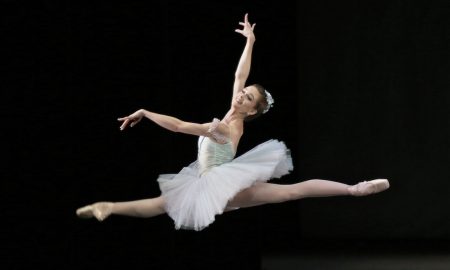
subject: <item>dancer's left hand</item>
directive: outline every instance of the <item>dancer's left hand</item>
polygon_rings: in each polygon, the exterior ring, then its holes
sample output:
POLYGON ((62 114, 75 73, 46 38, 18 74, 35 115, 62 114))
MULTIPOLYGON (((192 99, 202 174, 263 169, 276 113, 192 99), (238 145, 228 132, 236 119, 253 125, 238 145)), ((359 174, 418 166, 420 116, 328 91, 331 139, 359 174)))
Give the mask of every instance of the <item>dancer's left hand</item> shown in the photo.
POLYGON ((241 34, 249 39, 255 40, 255 36, 253 31, 255 27, 256 23, 255 22, 252 26, 249 22, 248 19, 248 13, 246 13, 244 18, 244 22, 239 22, 239 24, 243 26, 243 29, 236 29, 235 32, 237 32, 241 34))

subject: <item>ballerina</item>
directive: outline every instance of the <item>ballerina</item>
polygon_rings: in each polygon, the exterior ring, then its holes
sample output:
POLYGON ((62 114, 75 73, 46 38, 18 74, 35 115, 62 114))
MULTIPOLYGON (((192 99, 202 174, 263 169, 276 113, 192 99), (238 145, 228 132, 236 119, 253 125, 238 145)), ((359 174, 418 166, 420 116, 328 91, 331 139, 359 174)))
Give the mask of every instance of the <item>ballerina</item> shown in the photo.
POLYGON ((328 180, 314 179, 292 184, 283 185, 268 183, 269 180, 287 175, 294 169, 289 150, 283 142, 272 139, 258 145, 240 156, 235 156, 239 142, 244 133, 244 123, 267 113, 274 103, 273 97, 263 86, 256 84, 245 86, 250 71, 252 52, 255 41, 254 29, 256 24, 250 24, 247 13, 240 24, 243 28, 234 30, 246 38, 246 43, 235 73, 232 101, 229 110, 221 120, 214 118, 212 122, 202 124, 183 121, 177 118, 141 109, 127 116, 118 119, 121 123, 120 130, 125 130, 128 126, 133 127, 145 118, 170 131, 198 136, 198 155, 196 160, 177 174, 162 174, 157 180, 162 193, 159 197, 123 202, 97 202, 77 209, 76 214, 81 218, 95 218, 101 222, 112 214, 146 218, 152 217, 166 213, 173 219, 176 229, 202 230, 214 222, 216 216, 228 211, 271 203, 278 203, 310 197, 343 196, 364 196, 380 192, 389 188, 389 182, 386 178, 364 181, 352 186, 342 183, 328 180))

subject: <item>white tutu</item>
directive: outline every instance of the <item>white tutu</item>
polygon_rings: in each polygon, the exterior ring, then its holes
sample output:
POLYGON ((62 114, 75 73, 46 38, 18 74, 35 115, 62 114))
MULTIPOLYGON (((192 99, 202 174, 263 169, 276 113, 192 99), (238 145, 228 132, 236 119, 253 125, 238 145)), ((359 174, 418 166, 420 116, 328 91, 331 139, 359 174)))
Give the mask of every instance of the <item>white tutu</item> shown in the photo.
POLYGON ((253 185, 256 182, 266 182, 273 178, 278 178, 289 173, 293 168, 292 160, 289 152, 284 143, 277 140, 269 140, 259 145, 231 161, 211 168, 200 175, 197 161, 184 168, 177 174, 164 174, 159 176, 158 180, 161 191, 166 203, 166 210, 168 214, 174 221, 176 229, 191 229, 199 231, 205 228, 215 220, 215 215, 222 214, 228 203, 238 192, 253 185))

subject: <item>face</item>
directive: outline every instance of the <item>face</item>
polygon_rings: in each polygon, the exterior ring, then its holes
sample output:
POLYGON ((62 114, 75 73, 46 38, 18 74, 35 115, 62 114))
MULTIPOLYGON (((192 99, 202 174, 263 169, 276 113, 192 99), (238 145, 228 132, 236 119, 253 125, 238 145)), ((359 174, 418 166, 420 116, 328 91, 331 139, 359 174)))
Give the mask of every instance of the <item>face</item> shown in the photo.
POLYGON ((248 86, 243 89, 239 92, 238 92, 233 101, 233 105, 238 111, 242 113, 246 113, 248 115, 252 115, 256 113, 256 106, 262 97, 256 87, 252 86, 248 86))

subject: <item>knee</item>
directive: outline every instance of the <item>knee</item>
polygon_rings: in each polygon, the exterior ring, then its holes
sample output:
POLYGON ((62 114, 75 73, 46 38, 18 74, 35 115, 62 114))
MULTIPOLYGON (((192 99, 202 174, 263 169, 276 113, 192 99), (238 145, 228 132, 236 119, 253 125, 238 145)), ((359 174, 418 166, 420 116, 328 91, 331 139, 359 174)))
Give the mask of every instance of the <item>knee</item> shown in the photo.
POLYGON ((165 198, 161 196, 159 197, 158 198, 157 205, 156 205, 158 210, 162 213, 164 213, 166 210, 166 203, 164 199, 165 198))
POLYGON ((295 191, 291 190, 293 189, 285 188, 287 189, 282 189, 278 191, 277 190, 277 195, 275 196, 276 200, 276 202, 284 202, 294 200, 298 197, 295 191))
POLYGON ((300 185, 296 184, 292 185, 288 185, 284 186, 280 190, 280 198, 284 201, 289 201, 302 199, 308 197, 308 193, 305 189, 300 187, 300 185))

